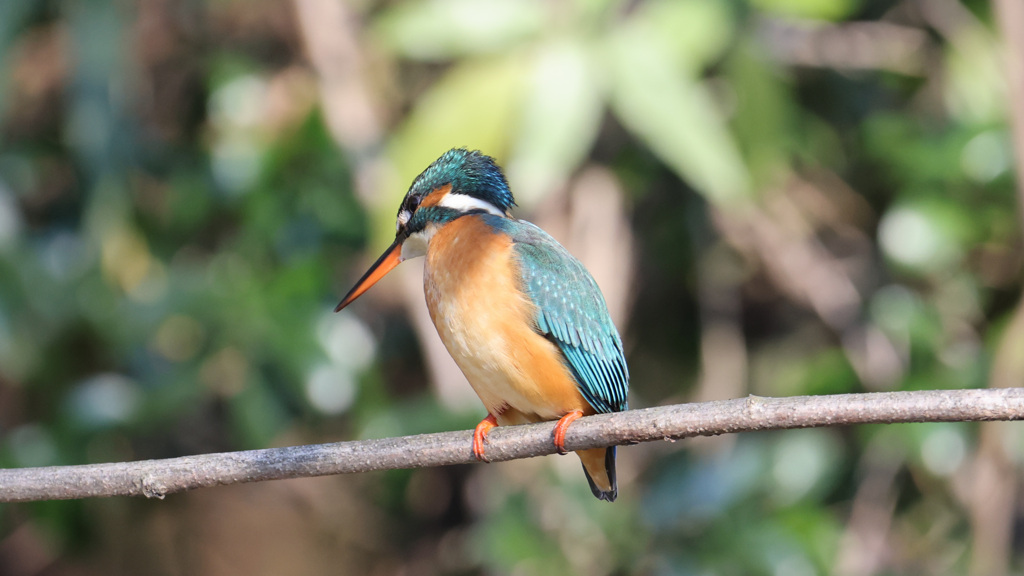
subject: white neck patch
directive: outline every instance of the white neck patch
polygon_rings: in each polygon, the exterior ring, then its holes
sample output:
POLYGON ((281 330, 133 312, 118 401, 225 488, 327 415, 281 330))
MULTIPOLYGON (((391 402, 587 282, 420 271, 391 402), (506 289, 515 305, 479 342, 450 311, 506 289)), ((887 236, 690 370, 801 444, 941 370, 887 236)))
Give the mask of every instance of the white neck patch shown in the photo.
MULTIPOLYGON (((468 195, 448 193, 442 197, 437 206, 463 212, 478 210, 500 217, 505 217, 504 213, 491 203, 468 195)), ((406 260, 426 255, 430 241, 441 226, 432 223, 427 225, 424 229, 408 236, 402 244, 401 259, 406 260)), ((398 229, 407 224, 413 215, 407 211, 401 211, 395 224, 398 229)))
POLYGON ((497 216, 505 216, 505 214, 492 204, 486 201, 465 194, 447 193, 437 205, 462 212, 466 212, 474 210, 482 210, 490 214, 497 216))

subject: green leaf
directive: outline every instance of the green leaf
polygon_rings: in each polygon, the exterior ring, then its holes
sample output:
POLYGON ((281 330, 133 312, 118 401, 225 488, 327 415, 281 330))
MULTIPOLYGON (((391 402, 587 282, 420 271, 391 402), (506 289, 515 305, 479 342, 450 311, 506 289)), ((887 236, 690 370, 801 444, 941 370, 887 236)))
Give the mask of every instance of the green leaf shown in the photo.
POLYGON ((783 16, 831 21, 838 21, 852 14, 860 5, 859 0, 753 0, 752 5, 761 10, 783 16))
POLYGON ((729 45, 734 34, 732 17, 728 4, 717 0, 661 0, 642 3, 624 27, 635 28, 636 32, 657 43, 663 52, 683 66, 691 66, 696 70, 712 63, 719 58, 729 45))
POLYGON ((542 3, 534 1, 504 0, 437 0, 428 2, 405 2, 380 15, 376 22, 376 31, 384 44, 405 57, 423 60, 441 60, 464 56, 498 52, 536 33, 542 28, 547 17, 542 3))
POLYGON ((1001 46, 995 36, 982 25, 959 26, 950 39, 945 60, 944 89, 945 101, 952 117, 967 124, 984 125, 1003 121, 1010 106, 1006 99, 1006 73, 1000 63, 1001 46))
POLYGON ((535 59, 528 89, 523 102, 520 128, 507 168, 519 205, 532 206, 551 189, 565 182, 581 163, 591 148, 600 126, 604 97, 604 91, 599 73, 586 46, 579 42, 566 41, 550 43, 540 48, 535 59))
MULTIPOLYGON (((763 46, 751 42, 743 42, 730 56, 723 67, 735 95, 735 111, 730 123, 756 186, 771 186, 788 174, 790 160, 794 147, 793 129, 797 115, 793 105, 793 96, 781 70, 762 54, 763 46)), ((830 151, 826 146, 823 152, 819 148, 814 151, 823 155, 830 151)))
POLYGON ((647 144, 655 154, 712 203, 723 204, 745 199, 751 195, 748 171, 742 160, 724 119, 711 94, 692 70, 681 70, 644 27, 634 26, 621 31, 613 37, 609 45, 610 68, 613 76, 612 105, 623 124, 647 144))

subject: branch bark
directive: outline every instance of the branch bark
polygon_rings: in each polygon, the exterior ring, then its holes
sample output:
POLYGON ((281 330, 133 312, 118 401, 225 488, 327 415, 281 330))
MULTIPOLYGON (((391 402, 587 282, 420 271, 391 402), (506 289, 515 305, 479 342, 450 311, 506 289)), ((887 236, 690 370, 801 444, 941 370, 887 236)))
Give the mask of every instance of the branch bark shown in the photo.
MULTIPOLYGON (((197 488, 248 482, 383 470, 473 463, 471 430, 404 437, 211 454, 135 462, 0 470, 0 502, 134 495, 156 498, 197 488)), ((750 397, 732 400, 667 406, 587 417, 575 422, 568 431, 565 446, 571 450, 741 432, 877 423, 1024 420, 1024 388, 898 392, 780 398, 750 397)), ((490 461, 497 462, 555 453, 552 442, 553 422, 496 429, 489 435, 487 451, 490 461)))

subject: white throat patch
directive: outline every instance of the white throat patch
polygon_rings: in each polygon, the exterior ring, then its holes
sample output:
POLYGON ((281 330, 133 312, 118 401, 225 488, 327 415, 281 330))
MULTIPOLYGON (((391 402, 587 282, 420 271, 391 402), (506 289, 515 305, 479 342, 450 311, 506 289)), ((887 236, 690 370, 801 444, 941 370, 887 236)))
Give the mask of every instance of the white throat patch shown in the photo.
POLYGON ((426 254, 430 241, 439 228, 436 224, 429 224, 425 229, 408 236, 402 244, 401 253, 401 257, 402 261, 423 256, 426 254))

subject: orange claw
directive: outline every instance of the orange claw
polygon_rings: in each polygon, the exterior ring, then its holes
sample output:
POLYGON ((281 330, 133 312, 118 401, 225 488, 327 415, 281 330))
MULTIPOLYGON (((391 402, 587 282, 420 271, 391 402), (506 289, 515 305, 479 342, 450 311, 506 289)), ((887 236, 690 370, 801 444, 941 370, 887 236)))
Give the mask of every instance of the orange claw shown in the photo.
POLYGON ((575 410, 563 416, 557 423, 554 430, 554 444, 559 453, 564 455, 568 453, 564 446, 566 433, 570 424, 583 416, 582 410, 575 410))
POLYGON ((484 452, 484 445, 489 431, 498 426, 495 416, 488 414, 488 416, 477 425, 474 431, 472 451, 476 459, 483 462, 487 462, 484 452))

